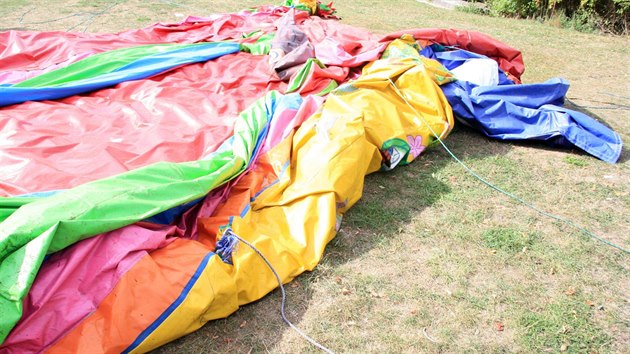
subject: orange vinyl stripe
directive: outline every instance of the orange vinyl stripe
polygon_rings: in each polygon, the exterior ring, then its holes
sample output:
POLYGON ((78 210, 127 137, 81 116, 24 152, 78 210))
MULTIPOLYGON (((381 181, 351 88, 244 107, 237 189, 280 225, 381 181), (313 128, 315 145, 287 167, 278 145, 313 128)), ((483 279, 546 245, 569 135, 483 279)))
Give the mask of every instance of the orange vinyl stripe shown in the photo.
POLYGON ((178 239, 172 243, 143 257, 135 266, 124 275, 110 294, 101 302, 96 310, 63 338, 47 351, 53 353, 91 353, 120 352, 127 348, 143 330, 149 326, 179 295, 204 258, 210 250, 197 241, 178 239), (128 321, 131 316, 134 321, 128 321))

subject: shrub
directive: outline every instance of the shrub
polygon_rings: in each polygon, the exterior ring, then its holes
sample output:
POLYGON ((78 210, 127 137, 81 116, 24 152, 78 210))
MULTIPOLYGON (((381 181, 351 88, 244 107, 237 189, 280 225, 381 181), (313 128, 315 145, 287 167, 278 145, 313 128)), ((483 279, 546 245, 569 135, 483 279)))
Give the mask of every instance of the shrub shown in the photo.
POLYGON ((491 14, 498 16, 522 18, 530 18, 536 16, 538 11, 539 10, 535 0, 489 0, 488 5, 491 14))
POLYGON ((456 9, 458 11, 483 15, 490 15, 490 13, 486 6, 470 3, 465 4, 467 5, 457 6, 456 9))
POLYGON ((485 0, 486 10, 476 10, 473 5, 460 7, 459 10, 467 12, 483 13, 487 11, 490 15, 519 18, 534 18, 544 20, 556 19, 562 26, 586 32, 590 32, 598 30, 611 33, 628 35, 630 31, 630 0, 485 0))

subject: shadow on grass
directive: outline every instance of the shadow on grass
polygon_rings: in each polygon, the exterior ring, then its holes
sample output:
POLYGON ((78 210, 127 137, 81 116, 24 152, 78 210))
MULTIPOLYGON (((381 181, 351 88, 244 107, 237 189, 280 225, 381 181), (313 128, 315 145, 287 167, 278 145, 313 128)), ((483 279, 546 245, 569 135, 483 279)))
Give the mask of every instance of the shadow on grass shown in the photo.
MULTIPOLYGON (((506 143, 516 146, 531 148, 546 152, 557 153, 559 152, 566 155, 569 159, 573 156, 583 157, 587 159, 597 159, 583 150, 576 147, 571 148, 567 147, 553 146, 542 140, 514 140, 506 143)), ((589 116, 610 129, 614 131, 615 129, 608 124, 603 117, 584 106, 581 106, 567 99, 564 106, 569 109, 581 112, 589 116)), ((624 145, 622 149, 621 155, 617 163, 624 163, 630 159, 630 150, 624 145)), ((472 134, 478 134, 471 128, 462 127, 462 130, 471 130, 472 134)), ((627 106, 622 106, 622 108, 627 106)))
MULTIPOLYGON (((375 248, 387 248, 389 242, 395 242, 400 230, 422 214, 424 209, 430 207, 451 191, 450 185, 435 175, 446 166, 455 162, 441 146, 435 146, 427 151, 411 165, 400 167, 390 172, 378 172, 366 177, 363 198, 345 214, 341 230, 327 247, 320 265, 312 272, 304 273, 285 286, 287 293, 287 317, 298 326, 313 299, 314 288, 318 278, 332 276, 321 269, 334 268, 358 258, 375 248)), ((188 353, 231 352, 245 353, 274 351, 275 346, 290 329, 282 320, 279 311, 282 293, 277 289, 260 300, 242 307, 228 318, 212 321, 197 331, 157 349, 156 353, 184 352, 188 353)), ((457 129, 445 142, 455 155, 462 159, 504 155, 511 149, 511 144, 495 143, 475 132, 465 129, 457 129)))
POLYGON ((625 145, 624 144, 619 160, 618 159, 617 163, 624 163, 630 161, 630 149, 625 145))
MULTIPOLYGON (((597 108, 599 109, 618 110, 627 112, 630 111, 630 106, 626 104, 619 104, 611 102, 600 102, 606 105, 604 106, 594 106, 592 107, 579 105, 572 101, 566 98, 565 102, 565 106, 570 109, 578 111, 587 115, 598 121, 600 123, 612 130, 615 130, 609 124, 598 114, 591 110, 597 108)), ((621 154, 617 163, 624 163, 630 159, 630 151, 624 144, 621 154)), ((577 149, 573 149, 572 151, 577 154, 587 156, 591 156, 584 151, 577 149)))

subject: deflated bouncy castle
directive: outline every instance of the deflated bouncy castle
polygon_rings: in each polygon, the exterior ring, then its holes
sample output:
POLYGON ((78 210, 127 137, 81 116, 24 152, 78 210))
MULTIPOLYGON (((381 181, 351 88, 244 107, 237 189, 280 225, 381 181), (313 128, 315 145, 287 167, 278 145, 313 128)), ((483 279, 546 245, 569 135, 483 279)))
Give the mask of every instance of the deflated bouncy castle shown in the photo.
POLYGON ((334 16, 332 6, 309 1, 286 1, 283 6, 265 6, 236 13, 189 18, 178 24, 159 24, 115 34, 10 31, 0 33, 0 345, 0 353, 49 352, 146 352, 197 329, 210 320, 228 316, 242 305, 259 299, 278 286, 275 276, 254 249, 243 247, 236 235, 254 245, 272 264, 283 283, 316 266, 327 245, 339 229, 345 212, 361 197, 364 175, 409 164, 450 133, 455 124, 465 124, 492 138, 503 140, 541 140, 558 147, 577 148, 611 164, 618 160, 622 145, 619 135, 585 114, 562 107, 569 83, 559 78, 536 84, 521 84, 524 63, 519 51, 478 32, 450 29, 410 29, 382 36, 342 24, 334 16))

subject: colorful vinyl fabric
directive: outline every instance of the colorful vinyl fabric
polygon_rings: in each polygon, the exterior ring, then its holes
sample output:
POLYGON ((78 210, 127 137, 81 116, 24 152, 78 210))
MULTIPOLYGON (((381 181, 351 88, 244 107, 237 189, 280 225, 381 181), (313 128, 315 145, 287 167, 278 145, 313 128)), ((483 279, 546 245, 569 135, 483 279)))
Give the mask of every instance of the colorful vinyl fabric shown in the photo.
MULTIPOLYGON (((621 155, 622 143, 620 136, 609 128, 582 113, 562 107, 570 83, 562 79, 551 79, 543 83, 515 85, 508 78, 502 70, 486 66, 485 71, 494 71, 498 79, 496 85, 482 85, 461 79, 444 86, 443 89, 458 119, 467 125, 478 130, 488 137, 500 140, 543 140, 552 146, 569 148, 576 147, 608 163, 615 163, 621 155)), ((485 56, 463 50, 455 50, 443 52, 435 51, 428 47, 424 54, 437 60, 450 70, 455 71, 467 64, 487 60, 485 56)), ((484 71, 484 67, 470 67, 478 75, 484 71)))
MULTIPOLYGON (((418 29, 382 37, 310 14, 331 17, 331 8, 313 1, 292 1, 289 7, 264 6, 254 11, 190 18, 179 24, 161 25, 115 34, 88 34, 0 32, 0 88, 6 106, 0 108, 0 349, 0 353, 49 352, 145 352, 199 328, 209 320, 224 317, 273 290, 278 284, 259 256, 247 247, 239 247, 234 233, 254 244, 271 262, 284 283, 317 265, 328 243, 338 231, 345 212, 361 197, 364 175, 377 171, 386 171, 412 162, 437 140, 435 134, 445 140, 455 123, 450 102, 475 100, 474 94, 452 93, 450 88, 464 87, 449 70, 452 64, 485 55, 497 61, 499 84, 511 84, 484 91, 510 96, 513 89, 535 95, 523 85, 512 85, 524 70, 520 52, 487 36, 454 30, 418 29), (456 43, 474 52, 464 59, 442 49, 456 43), (36 96, 44 91, 62 96, 36 96), (6 47, 9 40, 20 45, 6 47)), ((477 106, 453 103, 459 119, 478 119, 477 106)), ((538 108, 573 115, 559 106, 538 108)), ((566 91, 562 85, 552 101, 557 104, 566 91)), ((592 124, 589 117, 575 116, 582 126, 592 124)), ((554 117, 543 114, 533 129, 554 117)))
POLYGON ((234 53, 240 51, 240 46, 235 43, 202 43, 191 45, 184 45, 139 47, 119 50, 84 59, 67 67, 56 70, 11 86, 0 86, 0 106, 4 106, 29 101, 54 100, 93 91, 112 86, 122 82, 145 79, 162 73, 179 66, 199 62, 211 60, 223 55, 234 53), (116 58, 119 62, 113 62, 110 58, 116 58))

